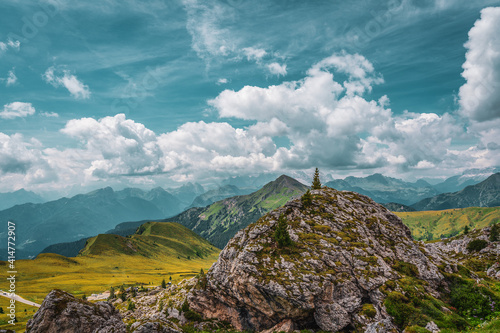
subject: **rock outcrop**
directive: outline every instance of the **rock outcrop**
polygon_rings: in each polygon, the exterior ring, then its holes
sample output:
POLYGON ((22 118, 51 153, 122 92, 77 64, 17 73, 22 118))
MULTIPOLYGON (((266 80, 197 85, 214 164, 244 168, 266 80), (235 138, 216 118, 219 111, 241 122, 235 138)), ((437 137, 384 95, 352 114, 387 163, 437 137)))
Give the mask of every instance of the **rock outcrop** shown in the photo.
MULTIPOLYGON (((367 332, 391 332, 397 330, 384 304, 388 288, 386 282, 399 280, 404 273, 423 282, 427 293, 439 297, 437 289, 445 283, 444 278, 435 264, 430 261, 417 242, 412 240, 410 231, 397 216, 367 197, 351 192, 341 192, 328 188, 311 191, 313 202, 305 206, 300 199, 290 201, 283 207, 273 211, 237 234, 226 246, 216 263, 189 294, 187 299, 191 309, 202 314, 204 318, 214 318, 231 323, 236 329, 262 331, 269 330, 292 331, 298 329, 319 329, 332 332, 365 328, 367 332), (279 248, 274 239, 275 225, 282 214, 287 220, 289 234, 293 242, 292 246, 279 248)), ((396 283, 391 283, 392 288, 397 291, 399 287, 396 283)))
POLYGON ((56 289, 50 292, 44 300, 40 308, 35 314, 32 319, 28 321, 26 328, 26 332, 35 333, 93 333, 97 332, 102 333, 126 333, 126 327, 118 311, 112 305, 107 302, 92 303, 76 298, 70 294, 61 290, 56 289))
POLYGON ((428 256, 432 257, 436 263, 446 262, 446 272, 456 272, 457 265, 462 265, 475 272, 485 272, 487 276, 495 279, 500 280, 500 241, 490 241, 491 226, 486 228, 471 231, 467 234, 462 234, 449 239, 444 239, 437 242, 432 242, 425 244, 428 256), (472 241, 483 241, 484 247, 478 250, 470 250, 468 247, 472 241))

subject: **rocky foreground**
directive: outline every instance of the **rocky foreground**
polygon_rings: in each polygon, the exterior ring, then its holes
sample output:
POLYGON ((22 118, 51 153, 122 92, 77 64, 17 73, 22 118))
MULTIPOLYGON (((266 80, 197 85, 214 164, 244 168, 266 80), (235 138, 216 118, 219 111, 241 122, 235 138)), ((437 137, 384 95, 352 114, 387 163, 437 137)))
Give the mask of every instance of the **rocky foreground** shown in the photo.
POLYGON ((472 232, 469 236, 429 244, 413 241, 409 230, 399 218, 367 197, 351 192, 341 192, 327 188, 311 191, 312 201, 297 199, 290 201, 283 207, 273 211, 237 234, 222 251, 218 260, 207 273, 180 284, 136 294, 127 293, 124 301, 118 299, 112 303, 121 313, 116 314, 108 303, 93 304, 76 300, 68 301, 61 291, 51 292, 27 327, 27 332, 67 332, 47 328, 77 323, 80 330, 70 332, 113 332, 108 330, 114 325, 115 332, 122 332, 127 326, 127 332, 179 332, 189 330, 247 330, 263 332, 309 330, 379 333, 437 331, 443 328, 463 329, 468 325, 466 308, 462 310, 459 295, 473 293, 478 301, 489 304, 499 304, 497 297, 488 289, 491 281, 500 277, 500 267, 495 261, 499 252, 499 242, 486 242, 487 246, 481 249, 468 250, 467 245, 473 239, 487 239, 490 231, 486 229, 472 232), (275 235, 278 219, 285 217, 292 244, 279 247, 275 235))

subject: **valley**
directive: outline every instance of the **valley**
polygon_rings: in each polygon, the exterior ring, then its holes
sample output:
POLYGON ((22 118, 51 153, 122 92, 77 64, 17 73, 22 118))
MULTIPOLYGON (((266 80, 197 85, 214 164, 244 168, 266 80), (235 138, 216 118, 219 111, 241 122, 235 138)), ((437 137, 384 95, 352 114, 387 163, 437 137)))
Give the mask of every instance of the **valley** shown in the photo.
POLYGON ((413 237, 417 240, 431 240, 455 236, 462 232, 467 225, 471 229, 478 228, 478 229, 486 227, 496 223, 500 223, 500 207, 469 207, 467 208, 450 209, 439 211, 425 211, 403 212, 396 212, 395 214, 402 219, 405 224, 411 229, 413 237))

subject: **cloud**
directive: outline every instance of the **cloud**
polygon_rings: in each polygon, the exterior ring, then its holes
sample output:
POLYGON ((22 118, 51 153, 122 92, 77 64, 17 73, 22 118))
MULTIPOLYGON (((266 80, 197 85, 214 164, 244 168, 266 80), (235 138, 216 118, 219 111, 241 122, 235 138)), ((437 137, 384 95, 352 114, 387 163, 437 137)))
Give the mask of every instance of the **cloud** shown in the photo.
POLYGON ((44 117, 58 118, 59 116, 59 114, 54 112, 41 112, 40 115, 44 117))
POLYGON ((52 181, 57 179, 57 175, 53 170, 49 164, 41 149, 41 143, 34 138, 26 142, 21 134, 14 134, 10 136, 0 132, 0 173, 2 176, 2 183, 12 182, 14 184, 34 184, 44 182, 52 181))
POLYGON ((238 91, 226 90, 207 102, 223 117, 257 121, 258 123, 248 128, 249 133, 259 136, 286 136, 290 142, 289 147, 279 147, 273 157, 280 167, 284 169, 309 168, 314 165, 332 168, 371 168, 391 166, 403 170, 410 168, 420 168, 439 163, 448 156, 452 137, 463 135, 463 130, 450 115, 424 114, 406 113, 402 116, 394 116, 388 106, 390 101, 385 95, 377 101, 365 99, 364 95, 372 91, 373 86, 385 82, 367 59, 357 54, 351 55, 343 52, 335 54, 322 60, 311 67, 303 79, 270 86, 266 88, 247 86, 238 91), (347 75, 347 80, 338 83, 333 77, 337 74, 347 75))
POLYGON ((14 68, 12 68, 8 73, 8 74, 7 78, 0 78, 0 82, 5 82, 7 87, 12 86, 16 84, 18 80, 17 76, 15 75, 14 68))
POLYGON ((6 41, 8 42, 0 42, 0 54, 1 54, 7 51, 9 48, 19 51, 21 43, 17 39, 16 41, 10 40, 6 41))
MULTIPOLYGON (((222 120, 218 122, 187 122, 171 132, 157 134, 142 124, 119 114, 99 119, 85 118, 69 120, 61 133, 80 142, 76 147, 64 149, 33 147, 19 138, 13 141, 29 150, 19 156, 35 156, 22 163, 11 162, 4 170, 18 170, 24 181, 29 178, 31 182, 54 182, 51 172, 57 174, 59 185, 76 183, 86 184, 100 180, 115 181, 136 179, 132 182, 150 181, 150 177, 164 177, 175 181, 203 179, 269 172, 306 169, 317 166, 327 170, 356 169, 377 169, 394 174, 414 170, 424 173, 439 170, 455 170, 463 168, 489 166, 494 162, 500 163, 498 139, 500 124, 487 122, 476 123, 472 133, 464 133, 464 125, 448 114, 406 112, 401 115, 394 115, 389 107, 390 101, 386 95, 374 100, 367 97, 374 86, 384 81, 367 59, 360 55, 342 53, 334 54, 312 65, 302 79, 264 87, 246 86, 237 91, 226 89, 208 103, 222 120), (478 144, 454 146, 453 139, 474 138, 478 134, 481 140, 478 144), (247 121, 248 126, 235 129, 225 118, 247 121)), ((42 117, 55 115, 50 113, 41 113, 42 117)))
POLYGON ((88 86, 84 84, 74 75, 68 70, 64 69, 57 69, 53 66, 46 70, 42 77, 43 77, 45 81, 55 87, 59 87, 64 86, 70 93, 75 99, 86 99, 90 98, 91 93, 88 86))
POLYGON ((26 117, 35 113, 35 109, 32 105, 31 103, 17 102, 12 102, 12 103, 4 105, 3 109, 4 110, 0 112, 0 118, 7 119, 11 119, 19 117, 24 118, 22 117, 26 117))
POLYGON ((469 39, 465 45, 468 50, 466 54, 466 60, 463 66, 464 71, 462 75, 467 81, 460 89, 458 94, 461 114, 473 120, 481 122, 500 118, 500 86, 500 33, 500 7, 490 7, 482 10, 480 19, 475 22, 474 26, 469 32, 469 39))
POLYGON ((227 56, 235 50, 238 43, 233 37, 229 30, 221 27, 221 21, 230 21, 234 19, 234 12, 228 7, 213 1, 209 3, 195 0, 183 0, 182 2, 187 13, 187 18, 186 27, 192 38, 192 47, 199 57, 207 60, 214 56, 227 56))
POLYGON ((224 78, 219 78, 217 81, 217 85, 227 84, 228 83, 228 79, 224 78))
POLYGON ((267 66, 268 69, 271 74, 279 76, 286 76, 287 74, 287 65, 285 64, 280 65, 280 64, 275 62, 268 65, 267 66))
POLYGON ((236 174, 239 169, 254 169, 258 166, 270 167, 274 163, 270 156, 276 151, 276 147, 270 137, 259 138, 242 129, 236 129, 226 123, 206 123, 202 121, 195 123, 186 123, 173 132, 157 135, 143 125, 128 119, 122 113, 112 117, 107 117, 97 120, 90 118, 75 119, 68 122, 62 132, 67 135, 79 139, 83 145, 83 155, 88 158, 84 172, 88 177, 105 178, 120 176, 136 176, 156 174, 169 174, 173 177, 183 174, 212 175, 220 172, 236 174))
POLYGON ((17 83, 18 79, 14 72, 14 69, 13 69, 9 71, 8 76, 6 80, 6 87, 11 86, 17 83))
POLYGON ((70 120, 61 131, 65 134, 78 139, 85 145, 86 152, 93 157, 92 165, 86 170, 89 175, 101 177, 112 175, 143 174, 158 172, 162 170, 161 152, 156 142, 156 135, 144 126, 131 120, 127 120, 123 114, 119 114, 114 117, 107 117, 103 118, 98 121, 91 118, 86 118, 70 120))
POLYGON ((266 50, 260 48, 246 47, 248 48, 243 48, 242 50, 248 61, 261 61, 263 57, 267 55, 267 54, 266 50))

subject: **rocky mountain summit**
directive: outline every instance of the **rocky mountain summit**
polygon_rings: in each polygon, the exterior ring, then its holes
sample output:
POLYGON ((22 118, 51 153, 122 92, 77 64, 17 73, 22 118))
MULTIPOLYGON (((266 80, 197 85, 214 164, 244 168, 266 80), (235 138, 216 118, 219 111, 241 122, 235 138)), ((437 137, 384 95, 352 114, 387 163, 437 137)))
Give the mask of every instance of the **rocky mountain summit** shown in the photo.
POLYGON ((381 327, 385 327, 383 331, 396 331, 398 326, 405 325, 404 320, 394 323, 394 308, 386 302, 391 293, 402 294, 404 287, 399 282, 404 276, 410 276, 421 293, 432 299, 440 297, 439 288, 446 288, 445 277, 411 237, 410 231, 397 216, 367 197, 351 192, 342 192, 326 188, 312 191, 312 201, 308 206, 299 199, 290 201, 283 207, 273 211, 237 234, 222 251, 217 262, 207 274, 203 287, 193 289, 188 298, 190 308, 208 318, 216 318, 227 321, 240 330, 272 331, 302 329, 318 329, 335 332, 343 329, 352 330, 362 328, 369 332, 379 332, 381 327), (288 230, 294 245, 286 248, 279 248, 274 240, 276 225, 281 215, 288 221, 288 230))

